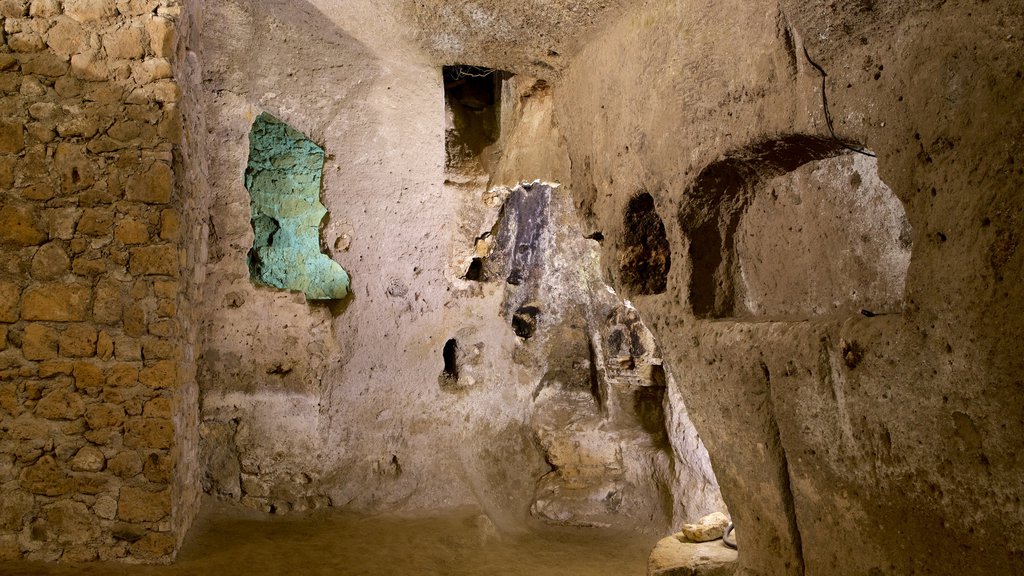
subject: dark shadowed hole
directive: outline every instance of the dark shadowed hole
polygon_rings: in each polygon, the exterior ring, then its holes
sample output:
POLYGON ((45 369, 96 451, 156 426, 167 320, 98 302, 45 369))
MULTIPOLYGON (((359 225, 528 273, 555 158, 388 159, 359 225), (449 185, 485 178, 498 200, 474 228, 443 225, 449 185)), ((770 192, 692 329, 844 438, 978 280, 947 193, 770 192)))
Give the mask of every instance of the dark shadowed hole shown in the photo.
POLYGON ((500 71, 475 66, 455 65, 442 68, 446 104, 449 111, 449 124, 446 128, 446 144, 447 164, 449 168, 458 168, 481 155, 486 148, 497 142, 500 135, 500 98, 502 82, 506 74, 500 71))
POLYGON ((475 281, 482 281, 483 265, 482 259, 478 257, 474 257, 471 262, 469 267, 464 277, 466 280, 475 281))
POLYGON ((458 369, 456 359, 458 347, 457 340, 453 338, 448 340, 445 344, 442 352, 444 364, 443 377, 448 380, 453 381, 458 381, 458 369))
POLYGON ((670 249, 663 222, 656 210, 653 197, 648 193, 641 193, 632 199, 627 206, 624 218, 624 240, 619 255, 620 276, 622 283, 628 292, 633 295, 646 295, 665 293, 671 261, 670 249))
POLYGON ((537 322, 537 317, 540 312, 539 307, 532 305, 525 305, 516 310, 512 319, 512 327, 516 335, 525 339, 529 339, 535 333, 537 322))

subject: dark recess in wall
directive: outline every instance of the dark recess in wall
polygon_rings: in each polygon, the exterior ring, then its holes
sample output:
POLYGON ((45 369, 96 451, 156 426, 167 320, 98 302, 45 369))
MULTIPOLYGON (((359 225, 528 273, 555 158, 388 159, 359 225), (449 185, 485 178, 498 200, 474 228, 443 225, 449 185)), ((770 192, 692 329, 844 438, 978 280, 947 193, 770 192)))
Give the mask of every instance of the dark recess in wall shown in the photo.
POLYGON ((456 339, 452 338, 447 341, 443 348, 442 355, 444 363, 444 367, 441 376, 442 387, 449 385, 453 385, 457 383, 459 376, 457 362, 458 343, 456 339))
POLYGON ((656 210, 653 197, 649 193, 643 192, 631 199, 627 206, 623 221, 624 233, 623 244, 619 254, 620 279, 627 292, 631 295, 651 295, 665 292, 671 263, 670 249, 663 222, 656 210))
POLYGON ((446 105, 450 113, 451 123, 446 130, 446 164, 451 169, 460 169, 481 156, 488 147, 496 143, 500 136, 500 117, 501 85, 507 73, 477 66, 454 65, 443 67, 442 72, 446 105))

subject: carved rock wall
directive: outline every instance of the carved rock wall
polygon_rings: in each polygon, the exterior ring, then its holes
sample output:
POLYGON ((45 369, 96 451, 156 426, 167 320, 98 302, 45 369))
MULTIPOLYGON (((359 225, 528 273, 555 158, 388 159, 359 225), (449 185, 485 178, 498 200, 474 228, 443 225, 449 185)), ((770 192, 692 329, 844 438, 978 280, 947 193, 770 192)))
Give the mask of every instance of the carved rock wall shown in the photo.
MULTIPOLYGON (((616 265, 630 249, 623 216, 637 193, 649 192, 665 225, 673 260, 665 293, 632 298, 659 341, 710 456, 737 528, 740 571, 747 574, 1019 573, 1024 562, 1017 440, 1022 433, 1020 381, 1021 287, 1008 279, 1020 272, 1020 188, 1024 180, 1019 153, 1013 151, 1021 130, 1020 72, 1022 16, 1010 3, 978 4, 930 2, 763 2, 702 4, 652 1, 635 8, 607 28, 575 58, 555 90, 556 118, 568 144, 577 204, 605 238, 603 260, 616 288, 627 285, 616 265), (769 322, 736 317, 731 220, 743 196, 720 193, 787 175, 820 158, 813 141, 867 148, 878 156, 878 174, 905 208, 913 246, 905 288, 892 314, 866 318, 846 303, 809 320, 769 322), (827 127, 819 71, 806 55, 825 71, 830 116, 841 142, 833 139, 827 127)), ((772 297, 787 305, 804 301, 798 286, 830 270, 857 273, 856 241, 826 218, 782 231, 747 214, 746 235, 794 247, 811 240, 833 255, 828 264, 805 272, 785 249, 763 256, 780 288, 772 297)), ((871 237, 892 214, 884 205, 864 202, 847 224, 871 237)), ((898 270, 897 260, 879 257, 871 262, 879 279, 898 270)), ((771 187, 753 186, 757 206, 770 202, 771 187)))

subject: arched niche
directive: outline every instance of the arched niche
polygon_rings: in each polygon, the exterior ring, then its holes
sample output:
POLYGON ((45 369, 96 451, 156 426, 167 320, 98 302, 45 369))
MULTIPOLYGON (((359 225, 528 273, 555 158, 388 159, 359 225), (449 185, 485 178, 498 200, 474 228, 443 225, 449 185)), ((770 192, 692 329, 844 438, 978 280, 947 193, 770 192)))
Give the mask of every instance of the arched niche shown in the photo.
POLYGON ((695 316, 706 318, 752 318, 797 319, 836 314, 898 312, 901 307, 912 244, 912 232, 901 202, 878 175, 877 159, 851 150, 850 145, 829 138, 795 135, 750 146, 706 167, 688 189, 679 213, 679 222, 689 242, 688 254, 691 267, 688 295, 695 316))

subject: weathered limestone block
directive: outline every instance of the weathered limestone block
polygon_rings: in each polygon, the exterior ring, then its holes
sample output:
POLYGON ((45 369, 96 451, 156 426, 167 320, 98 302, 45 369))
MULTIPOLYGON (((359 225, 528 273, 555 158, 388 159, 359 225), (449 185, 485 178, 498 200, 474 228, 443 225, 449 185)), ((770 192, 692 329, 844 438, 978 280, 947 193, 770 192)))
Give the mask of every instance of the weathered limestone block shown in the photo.
POLYGON ((720 542, 698 543, 683 543, 673 536, 661 539, 649 556, 647 576, 731 576, 736 572, 737 551, 729 548, 720 542))
POLYGON ((162 418, 169 419, 173 417, 171 399, 167 397, 160 397, 149 400, 145 405, 143 411, 143 416, 149 418, 162 418))
POLYGON ((4 497, 0 499, 0 529, 13 531, 20 530, 27 519, 29 519, 34 507, 34 496, 20 490, 6 491, 4 497))
POLYGON ((19 479, 20 485, 26 490, 34 494, 50 496, 59 496, 70 492, 73 488, 73 482, 66 472, 60 468, 53 456, 44 454, 35 464, 22 470, 19 479))
POLYGON ((116 517, 117 505, 117 499, 110 495, 104 494, 97 497, 96 501, 92 507, 93 513, 99 517, 108 520, 112 520, 116 517))
POLYGON ((33 279, 42 280, 53 280, 66 273, 70 265, 70 260, 60 242, 49 242, 41 247, 36 252, 32 260, 31 271, 33 279))
POLYGON ((144 360, 164 360, 177 358, 179 348, 178 343, 173 341, 155 338, 147 338, 143 340, 143 356, 144 360))
POLYGON ((118 453, 108 460, 107 465, 107 470, 121 478, 131 478, 141 473, 143 469, 143 464, 141 456, 135 450, 127 450, 118 453))
POLYGON ((40 35, 33 32, 21 32, 11 35, 8 39, 8 45, 13 51, 23 53, 30 53, 37 52, 45 48, 45 43, 40 35))
MULTIPOLYGON (((27 74, 33 74, 53 78, 60 77, 67 73, 69 66, 67 59, 61 57, 51 52, 42 52, 32 57, 25 59, 22 63, 22 71, 27 74)), ((41 49, 45 48, 45 45, 40 37, 39 43, 44 45, 41 49)))
POLYGON ((103 38, 103 46, 109 59, 134 59, 141 58, 145 52, 145 33, 141 26, 127 25, 119 29, 108 33, 103 38))
POLYGON ((177 369, 175 361, 165 360, 161 360, 142 370, 139 375, 139 381, 152 389, 166 389, 175 387, 177 376, 177 369))
POLYGON ((124 446, 132 448, 168 449, 174 444, 174 426, 171 420, 152 418, 131 418, 126 420, 124 424, 125 429, 124 446))
POLYGON ((103 428, 118 427, 124 422, 125 415, 125 411, 123 407, 115 404, 104 403, 90 405, 85 412, 85 419, 88 426, 95 431, 103 428))
POLYGON ((681 541, 699 543, 712 541, 722 538, 725 530, 729 523, 729 519, 724 513, 716 512, 699 519, 696 523, 684 524, 681 531, 674 536, 681 541))
POLYGON ((61 500, 45 509, 44 516, 47 529, 55 540, 63 544, 85 544, 91 542, 99 536, 99 528, 96 523, 95 518, 84 503, 68 500, 61 500))
POLYGON ((105 0, 64 0, 64 13, 77 21, 82 23, 93 22, 114 16, 116 12, 115 3, 105 0))
POLYGON ((0 281, 0 322, 12 323, 17 322, 20 316, 20 302, 21 290, 19 286, 12 282, 4 281, 0 281))
POLYGON ((83 44, 88 38, 80 24, 76 21, 67 17, 60 17, 56 19, 55 25, 51 27, 46 36, 46 41, 49 48, 56 54, 66 59, 70 59, 72 55, 79 53, 83 44))
POLYGON ((143 221, 129 218, 126 218, 119 221, 115 227, 114 232, 114 239, 125 244, 143 244, 149 241, 150 237, 147 223, 143 221))
POLYGON ((114 212, 112 208, 93 208, 86 209, 78 223, 77 229, 77 233, 98 237, 108 236, 112 232, 112 228, 114 217, 114 212))
POLYGON ((166 241, 176 242, 179 238, 181 225, 180 218, 175 210, 168 209, 161 212, 160 223, 160 238, 166 241))
POLYGON ((97 53, 90 51, 72 55, 70 61, 72 74, 78 79, 90 82, 98 82, 106 80, 110 77, 110 70, 107 64, 106 60, 102 59, 97 53))
POLYGON ((173 176, 170 166, 163 162, 154 162, 147 171, 133 176, 128 180, 126 190, 126 198, 129 200, 154 204, 161 204, 166 203, 170 200, 172 188, 173 176))
POLYGON ((82 321, 86 319, 91 297, 91 290, 88 286, 77 284, 52 283, 33 286, 25 290, 22 300, 22 318, 26 320, 51 321, 82 321))
POLYGON ((169 80, 160 80, 135 89, 126 100, 129 104, 144 104, 152 102, 158 102, 164 104, 175 103, 179 101, 181 94, 179 86, 176 82, 169 80))
POLYGON ((172 58, 174 54, 175 39, 175 30, 172 22, 169 20, 160 16, 154 16, 147 21, 145 26, 150 38, 150 48, 154 55, 160 58, 172 58))
POLYGON ((170 534, 154 532, 149 532, 130 546, 130 550, 133 556, 142 559, 152 560, 164 557, 172 552, 176 544, 176 539, 170 534))
POLYGON ((30 4, 29 15, 35 18, 50 18, 58 15, 61 11, 61 6, 59 0, 32 0, 30 4))
POLYGON ((78 358, 91 357, 95 355, 96 347, 97 331, 91 325, 85 324, 72 324, 61 333, 59 341, 59 351, 61 356, 65 357, 78 358))
POLYGON ((54 360, 43 362, 38 365, 37 377, 42 378, 50 378, 61 375, 66 376, 72 375, 74 368, 74 363, 64 360, 54 360))
POLYGON ((107 387, 129 387, 133 386, 139 382, 139 370, 135 365, 131 364, 121 363, 110 367, 107 372, 106 383, 107 387))
POLYGON ((92 390, 101 387, 103 383, 103 373, 99 366, 90 362, 79 362, 74 365, 73 374, 76 388, 80 390, 92 390))
POLYGON ((22 352, 26 359, 31 360, 46 360, 58 357, 58 334, 56 330, 48 326, 41 324, 29 324, 25 326, 22 343, 22 352))
POLYGON ((118 501, 117 518, 129 522, 157 522, 171 513, 171 496, 169 488, 164 490, 154 492, 141 488, 125 486, 121 489, 118 501))
POLYGON ((145 459, 143 473, 146 478, 150 481, 159 484, 166 484, 172 481, 173 473, 173 460, 169 455, 152 452, 145 459))
MULTIPOLYGON (((0 244, 6 244, 18 246, 34 246, 42 244, 47 240, 47 235, 42 226, 42 222, 37 213, 33 208, 27 205, 8 202, 0 207, 0 244)), ((3 145, 2 140, 0 140, 0 149, 3 145)))
POLYGON ((38 403, 35 410, 35 414, 40 417, 52 420, 73 420, 83 415, 85 411, 85 402, 81 395, 67 389, 62 388, 53 391, 42 398, 38 403))
POLYGON ((101 472, 106 464, 106 460, 102 452, 95 446, 88 445, 81 448, 71 460, 70 463, 71 470, 82 472, 101 472))
POLYGON ((54 239, 71 240, 74 236, 74 231, 77 220, 81 217, 82 210, 76 207, 69 207, 65 208, 60 208, 48 209, 44 211, 47 228, 50 238, 54 239))
POLYGON ((168 60, 164 58, 149 58, 133 65, 133 70, 132 75, 137 85, 145 85, 155 81, 172 77, 172 69, 168 60))
POLYGON ((99 324, 112 325, 118 324, 121 320, 123 304, 123 284, 110 277, 100 279, 97 283, 95 297, 93 305, 93 320, 99 324))
POLYGON ((104 331, 100 331, 97 337, 96 354, 101 360, 108 361, 113 358, 114 348, 114 343, 112 338, 108 332, 104 331))
MULTIPOLYGON (((84 191, 96 184, 96 170, 95 159, 87 154, 87 149, 80 145, 61 141, 57 146, 53 161, 53 165, 60 177, 61 189, 65 194, 84 191)), ((83 111, 76 107, 67 107, 66 112, 70 115, 77 117, 76 123, 82 122, 83 111)), ((88 130, 81 126, 62 125, 64 130, 73 130, 79 133, 88 130)), ((92 124, 98 124, 97 120, 92 120, 92 124)))
POLYGON ((28 6, 26 0, 0 0, 0 16, 6 18, 17 19, 22 18, 26 15, 28 6))
POLYGON ((130 249, 129 271, 133 276, 148 275, 178 276, 179 271, 178 251, 176 246, 169 244, 165 245, 145 246, 130 249))

